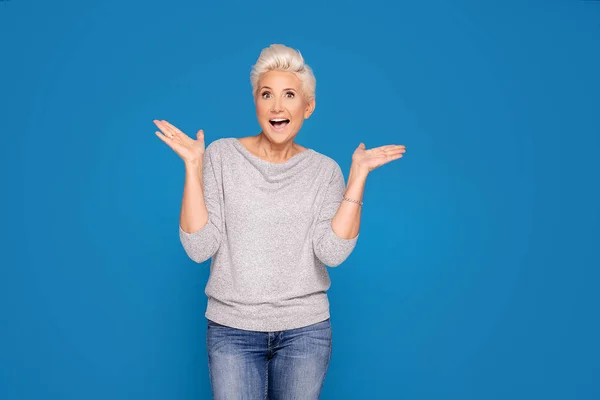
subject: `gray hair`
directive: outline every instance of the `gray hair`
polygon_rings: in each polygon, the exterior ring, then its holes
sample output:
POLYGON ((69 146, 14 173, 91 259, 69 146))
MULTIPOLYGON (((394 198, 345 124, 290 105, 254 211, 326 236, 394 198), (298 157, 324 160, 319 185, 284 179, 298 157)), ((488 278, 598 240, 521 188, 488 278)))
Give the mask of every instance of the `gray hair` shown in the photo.
POLYGON ((315 98, 316 84, 316 79, 310 66, 305 63, 303 57, 299 51, 281 44, 272 44, 267 48, 263 48, 257 61, 253 66, 250 75, 253 96, 256 96, 258 88, 258 81, 263 74, 270 71, 281 71, 294 73, 300 79, 305 100, 308 102, 315 98))

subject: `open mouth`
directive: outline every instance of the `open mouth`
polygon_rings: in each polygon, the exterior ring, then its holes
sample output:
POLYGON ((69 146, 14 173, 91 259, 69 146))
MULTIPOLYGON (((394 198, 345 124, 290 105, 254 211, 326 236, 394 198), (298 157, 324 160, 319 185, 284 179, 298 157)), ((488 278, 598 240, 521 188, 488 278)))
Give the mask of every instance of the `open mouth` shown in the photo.
POLYGON ((280 118, 270 119, 269 121, 271 125, 274 129, 279 131, 284 129, 289 123, 291 121, 288 119, 280 118))

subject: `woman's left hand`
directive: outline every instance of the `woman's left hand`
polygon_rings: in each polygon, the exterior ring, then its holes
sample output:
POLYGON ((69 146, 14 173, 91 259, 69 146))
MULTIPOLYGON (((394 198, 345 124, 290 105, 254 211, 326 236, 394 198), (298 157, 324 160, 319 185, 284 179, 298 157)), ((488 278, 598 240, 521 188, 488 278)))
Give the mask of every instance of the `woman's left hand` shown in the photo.
POLYGON ((405 145, 387 145, 367 150, 364 143, 360 143, 352 156, 352 166, 366 173, 370 172, 374 169, 402 157, 406 150, 405 145))

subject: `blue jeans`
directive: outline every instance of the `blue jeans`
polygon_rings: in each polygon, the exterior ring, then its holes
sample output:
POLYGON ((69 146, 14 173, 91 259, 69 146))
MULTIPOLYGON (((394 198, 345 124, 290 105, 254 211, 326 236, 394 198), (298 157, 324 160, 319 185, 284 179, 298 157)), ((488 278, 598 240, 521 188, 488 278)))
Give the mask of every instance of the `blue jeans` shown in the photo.
POLYGON ((257 400, 268 399, 273 400, 318 399, 331 358, 332 338, 330 319, 304 327, 276 332, 263 332, 243 330, 230 327, 208 320, 207 331, 207 348, 211 386, 214 399, 239 400, 257 400))

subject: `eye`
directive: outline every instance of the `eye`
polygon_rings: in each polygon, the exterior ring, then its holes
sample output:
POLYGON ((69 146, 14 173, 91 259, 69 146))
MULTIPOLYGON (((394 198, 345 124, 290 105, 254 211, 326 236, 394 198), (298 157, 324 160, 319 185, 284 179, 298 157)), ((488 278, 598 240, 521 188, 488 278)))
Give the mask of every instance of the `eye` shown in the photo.
POLYGON ((289 91, 285 94, 287 95, 291 95, 290 99, 291 97, 292 99, 295 95, 293 92, 289 91))
POLYGON ((271 94, 267 91, 266 91, 261 94, 262 98, 265 98, 265 95, 269 95, 271 94))

